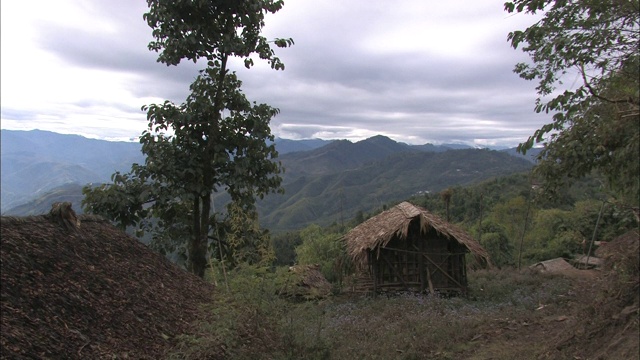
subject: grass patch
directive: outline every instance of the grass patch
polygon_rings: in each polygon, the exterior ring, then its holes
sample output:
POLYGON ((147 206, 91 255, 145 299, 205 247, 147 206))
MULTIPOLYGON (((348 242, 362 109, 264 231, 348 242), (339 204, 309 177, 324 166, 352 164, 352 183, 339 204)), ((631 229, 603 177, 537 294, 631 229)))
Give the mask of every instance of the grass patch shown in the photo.
POLYGON ((487 324, 507 324, 511 321, 529 322, 538 306, 562 305, 563 296, 570 288, 570 282, 564 278, 547 276, 532 272, 520 272, 513 270, 476 271, 469 274, 470 294, 468 298, 447 298, 418 294, 370 297, 342 295, 315 302, 292 302, 278 296, 278 288, 282 281, 282 274, 246 269, 230 274, 230 292, 221 287, 215 301, 208 310, 208 318, 198 325, 198 335, 183 338, 170 358, 192 359, 201 358, 265 359, 343 359, 356 358, 379 359, 454 359, 473 348, 472 341, 487 328, 487 324))
POLYGON ((520 271, 513 269, 493 270, 479 270, 471 273, 469 277, 470 298, 481 303, 489 303, 495 305, 508 305, 527 309, 531 309, 543 304, 556 301, 557 296, 567 291, 571 283, 569 279, 556 275, 544 274, 528 269, 520 271))

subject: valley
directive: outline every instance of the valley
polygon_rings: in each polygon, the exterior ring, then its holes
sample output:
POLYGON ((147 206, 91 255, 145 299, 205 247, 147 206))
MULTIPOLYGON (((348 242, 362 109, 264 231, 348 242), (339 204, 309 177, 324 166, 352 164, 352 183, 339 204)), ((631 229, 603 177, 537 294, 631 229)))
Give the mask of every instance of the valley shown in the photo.
MULTIPOLYGON (((380 135, 354 143, 349 141, 299 140, 276 139, 276 148, 285 171, 282 175, 284 194, 272 194, 257 202, 262 226, 274 231, 297 230, 313 223, 324 225, 353 218, 359 212, 369 212, 388 202, 402 200, 418 193, 438 192, 448 187, 474 184, 494 177, 528 171, 534 164, 521 156, 514 156, 512 150, 477 149, 454 144, 410 146, 380 135)), ((69 201, 81 213, 82 187, 88 184, 108 183, 114 171, 127 172, 132 163, 144 163, 144 158, 137 143, 104 141, 42 131, 18 131, 2 130, 2 214, 7 215, 33 215, 45 213, 54 201, 69 201)), ((214 208, 221 209, 229 199, 225 192, 218 192, 213 199, 214 208)))

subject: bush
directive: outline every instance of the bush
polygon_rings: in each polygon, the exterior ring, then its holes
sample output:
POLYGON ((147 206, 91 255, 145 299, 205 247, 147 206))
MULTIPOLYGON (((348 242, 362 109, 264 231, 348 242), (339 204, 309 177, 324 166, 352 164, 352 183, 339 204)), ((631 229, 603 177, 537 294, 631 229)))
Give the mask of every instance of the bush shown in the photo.
POLYGON ((341 282, 342 278, 343 268, 347 257, 343 241, 341 241, 341 235, 336 233, 324 233, 321 227, 317 225, 312 225, 301 231, 302 244, 296 247, 297 263, 303 265, 309 265, 318 264, 321 272, 328 281, 334 283, 341 282))

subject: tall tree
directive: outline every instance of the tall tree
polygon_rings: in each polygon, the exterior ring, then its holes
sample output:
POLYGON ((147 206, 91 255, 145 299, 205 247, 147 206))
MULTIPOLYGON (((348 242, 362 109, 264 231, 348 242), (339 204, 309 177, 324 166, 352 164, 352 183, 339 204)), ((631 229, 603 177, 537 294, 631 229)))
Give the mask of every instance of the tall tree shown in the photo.
POLYGON ((451 199, 453 195, 453 191, 451 188, 447 188, 440 193, 440 195, 442 199, 445 204, 446 214, 446 220, 450 222, 450 207, 451 199))
POLYGON ((206 60, 207 66, 190 86, 191 93, 183 104, 176 105, 169 101, 142 107, 147 112, 148 128, 141 136, 142 149, 146 156, 145 165, 134 165, 130 174, 114 174, 114 184, 94 189, 86 189, 85 207, 90 211, 101 213, 118 221, 122 226, 135 225, 148 229, 152 224, 159 232, 175 230, 174 236, 178 243, 187 240, 188 267, 198 276, 204 276, 209 238, 220 234, 214 229, 217 223, 210 204, 213 192, 224 190, 230 194, 235 205, 251 213, 255 199, 273 191, 279 191, 281 166, 275 159, 277 155, 274 145, 268 122, 279 111, 265 104, 250 103, 240 90, 241 84, 235 73, 229 71, 229 61, 233 56, 242 58, 247 69, 253 66, 252 54, 266 61, 276 70, 285 68, 270 46, 285 47, 293 44, 292 39, 280 39, 270 42, 261 34, 266 13, 276 13, 283 5, 283 1, 263 0, 187 0, 183 1, 163 0, 148 0, 149 10, 143 17, 152 29, 155 40, 149 44, 149 49, 160 53, 157 61, 176 66, 184 59, 195 61, 206 60))
POLYGON ((540 162, 535 171, 544 181, 545 190, 554 190, 574 179, 596 172, 604 177, 608 188, 623 204, 638 213, 639 185, 639 171, 640 97, 639 93, 640 65, 640 7, 638 0, 517 0, 505 3, 505 10, 510 13, 542 13, 541 19, 525 30, 511 32, 508 37, 513 47, 529 54, 532 63, 517 63, 514 71, 526 80, 538 80, 535 112, 553 113, 553 121, 537 130, 519 149, 523 153, 538 143, 543 142, 545 146, 539 157, 540 162), (563 81, 569 84, 574 81, 579 85, 574 88, 558 89, 564 86, 563 81))

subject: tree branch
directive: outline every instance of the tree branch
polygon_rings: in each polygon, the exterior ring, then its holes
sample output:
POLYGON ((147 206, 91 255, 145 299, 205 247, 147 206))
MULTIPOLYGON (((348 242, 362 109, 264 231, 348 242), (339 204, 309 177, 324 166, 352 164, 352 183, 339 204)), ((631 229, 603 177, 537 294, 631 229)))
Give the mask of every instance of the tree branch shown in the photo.
POLYGON ((628 103, 635 104, 632 98, 630 97, 626 99, 610 99, 606 97, 599 95, 593 88, 589 83, 586 77, 586 73, 584 67, 584 63, 580 63, 580 71, 585 87, 590 91, 591 95, 603 101, 615 104, 628 103))

